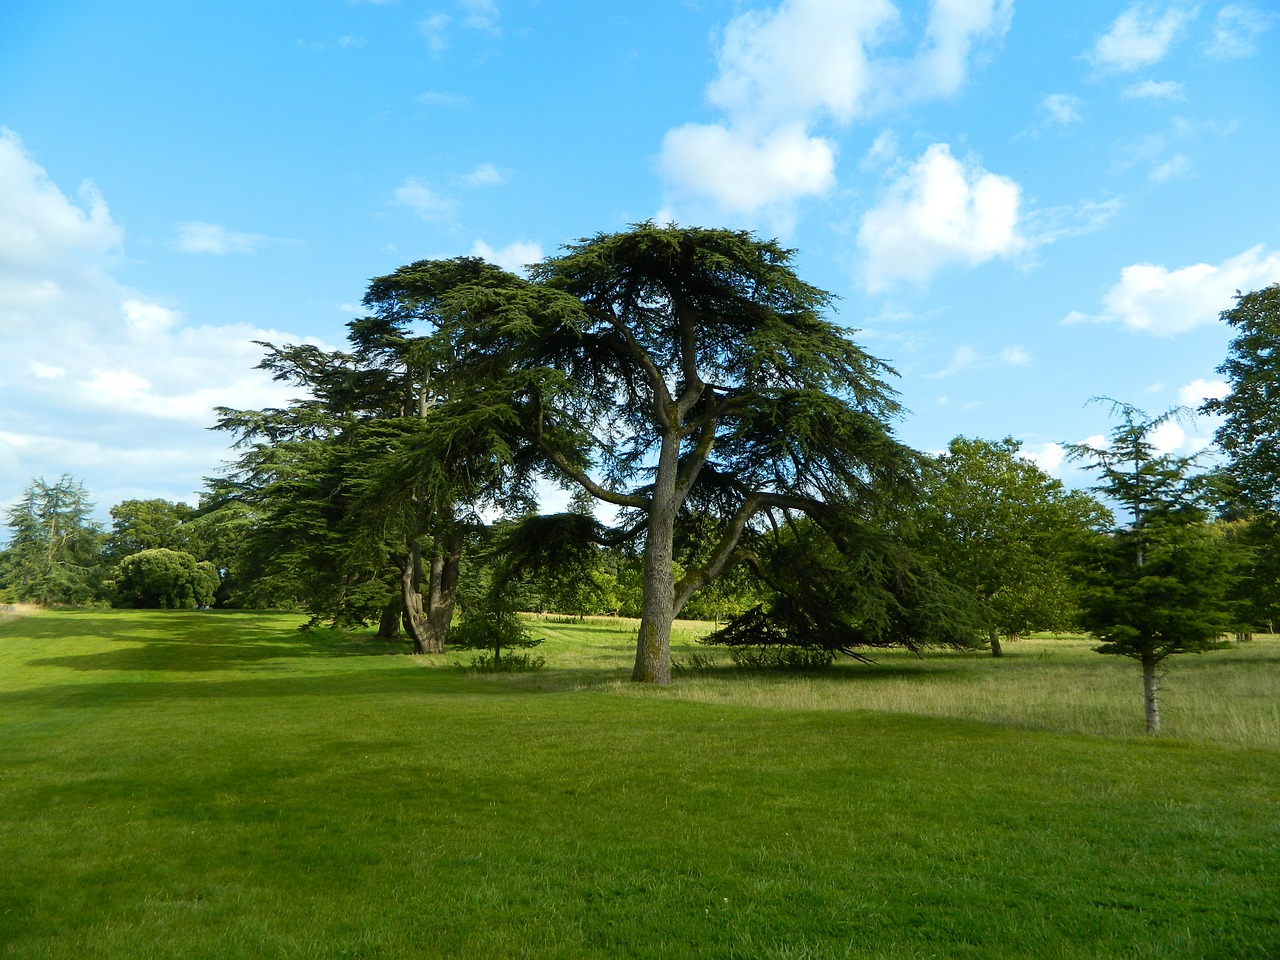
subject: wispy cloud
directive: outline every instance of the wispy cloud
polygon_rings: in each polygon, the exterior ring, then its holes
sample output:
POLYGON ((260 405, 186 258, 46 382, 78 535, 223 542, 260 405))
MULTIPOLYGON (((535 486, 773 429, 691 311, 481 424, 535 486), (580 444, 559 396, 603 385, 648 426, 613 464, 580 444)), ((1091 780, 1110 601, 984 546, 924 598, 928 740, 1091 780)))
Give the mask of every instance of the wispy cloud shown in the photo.
POLYGON ((1087 57, 1099 70, 1129 72, 1150 66, 1163 60, 1185 27, 1196 15, 1195 8, 1182 5, 1163 5, 1155 3, 1138 3, 1131 6, 1114 21, 1108 31, 1098 39, 1087 57))
POLYGON ((196 254, 210 254, 220 256, 231 254, 252 254, 270 238, 261 235, 232 231, 220 225, 198 221, 189 221, 178 224, 177 235, 174 244, 180 251, 196 254))
POLYGON ((429 50, 435 55, 441 55, 450 46, 450 34, 454 27, 494 35, 499 34, 500 11, 494 0, 457 0, 458 17, 440 10, 419 20, 417 25, 420 32, 426 40, 429 50))
POLYGON ((1192 171, 1192 162, 1186 155, 1179 153, 1153 167, 1148 174, 1149 179, 1155 183, 1162 183, 1170 180, 1190 178, 1192 171))
POLYGON ((1027 349, 1019 345, 1005 347, 994 356, 986 355, 968 345, 961 345, 955 350, 949 363, 942 369, 930 375, 929 379, 946 379, 968 370, 989 368, 993 366, 1024 366, 1032 362, 1032 356, 1027 349))
POLYGON ((1205 47, 1206 56, 1216 59, 1236 59, 1252 55, 1257 49, 1257 39, 1280 20, 1280 15, 1275 12, 1265 12, 1254 5, 1232 3, 1221 7, 1215 19, 1212 39, 1205 47))
POLYGON ((1160 81, 1146 80, 1127 87, 1121 94, 1124 99, 1179 100, 1184 99, 1184 86, 1181 82, 1173 81, 1160 81))
POLYGON ((1081 121, 1080 108, 1083 102, 1079 96, 1058 93, 1046 96, 1038 106, 1038 111, 1048 125, 1064 126, 1072 125, 1081 121))
POLYGON ((416 98, 419 103, 428 106, 449 107, 466 106, 469 102, 469 98, 464 95, 441 91, 425 91, 416 98))
POLYGON ((484 163, 477 167, 463 178, 464 182, 470 187, 479 187, 500 186, 508 182, 508 177, 500 171, 491 163, 484 163))
POLYGON ((410 178, 394 191, 392 202, 397 205, 407 207, 423 220, 430 222, 442 222, 450 220, 454 216, 455 204, 452 200, 437 193, 428 185, 417 178, 410 178))

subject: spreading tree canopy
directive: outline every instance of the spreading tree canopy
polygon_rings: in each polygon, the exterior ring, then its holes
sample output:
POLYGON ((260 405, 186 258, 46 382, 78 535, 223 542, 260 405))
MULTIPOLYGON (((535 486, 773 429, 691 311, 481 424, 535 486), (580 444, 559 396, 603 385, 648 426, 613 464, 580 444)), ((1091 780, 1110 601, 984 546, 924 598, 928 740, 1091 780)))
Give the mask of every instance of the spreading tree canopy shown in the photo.
MULTIPOLYGON (((671 623, 694 594, 743 561, 768 572, 758 541, 806 515, 841 553, 866 554, 883 507, 909 488, 917 463, 913 453, 894 439, 890 423, 900 412, 885 363, 867 354, 827 317, 832 297, 796 276, 793 252, 744 232, 642 224, 622 233, 596 235, 531 268, 529 280, 493 274, 460 282, 441 297, 441 314, 454 350, 449 392, 485 409, 502 409, 503 427, 529 447, 549 474, 612 506, 620 519, 597 539, 638 544, 643 556, 643 598, 633 679, 644 682, 669 682, 671 623), (676 576, 674 546, 680 523, 693 516, 715 520, 701 558, 676 576)), ((845 619, 870 643, 885 635, 855 613, 845 619)), ((876 588, 886 595, 910 578, 884 576, 876 588)), ((428 261, 401 271, 430 269, 428 261)))
POLYGON ((311 345, 267 346, 263 367, 302 392, 287 408, 252 411, 221 409, 219 427, 236 433, 243 452, 238 467, 239 496, 259 512, 249 574, 269 596, 293 591, 313 613, 339 622, 379 616, 387 633, 399 615, 418 652, 440 652, 452 618, 462 555, 467 539, 480 522, 476 509, 486 503, 519 501, 526 486, 512 467, 513 458, 489 423, 489 411, 470 397, 452 394, 443 372, 451 367, 452 345, 440 331, 439 292, 499 271, 474 258, 434 263, 372 282, 365 302, 372 314, 349 324, 348 351, 325 351, 311 345))

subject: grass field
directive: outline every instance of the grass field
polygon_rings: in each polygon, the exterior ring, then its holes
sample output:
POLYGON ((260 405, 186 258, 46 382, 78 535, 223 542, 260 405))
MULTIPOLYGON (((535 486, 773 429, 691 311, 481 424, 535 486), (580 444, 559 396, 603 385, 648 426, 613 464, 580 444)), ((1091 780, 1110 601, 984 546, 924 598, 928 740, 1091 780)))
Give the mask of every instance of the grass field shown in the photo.
MULTIPOLYGON (((1166 683, 1166 737, 1143 738, 1139 678, 1127 662, 1093 655, 1082 641, 1045 639, 1011 644, 1003 661, 962 654, 881 655, 876 666, 843 666, 827 677, 748 676, 726 666, 680 675, 670 689, 638 689, 625 682, 633 639, 627 624, 535 622, 547 671, 489 678, 449 666, 463 654, 428 660, 368 639, 296 634, 294 616, 195 613, 49 612, 0 623, 0 957, 303 957, 1280 958, 1280 641, 1267 637, 1225 652, 1174 660, 1166 683)), ((678 638, 676 656, 686 660, 693 630, 678 638)))

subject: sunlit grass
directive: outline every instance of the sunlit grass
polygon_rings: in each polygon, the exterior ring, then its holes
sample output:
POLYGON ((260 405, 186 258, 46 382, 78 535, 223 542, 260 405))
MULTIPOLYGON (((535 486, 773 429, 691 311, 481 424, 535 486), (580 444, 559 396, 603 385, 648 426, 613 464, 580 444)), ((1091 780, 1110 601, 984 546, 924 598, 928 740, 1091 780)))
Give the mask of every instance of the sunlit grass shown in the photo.
MULTIPOLYGON (((1141 713, 1136 678, 1124 663, 1091 653, 1081 640, 1020 642, 1003 661, 953 654, 879 657, 879 666, 844 665, 830 676, 796 678, 718 670, 680 675, 669 690, 627 684, 635 625, 608 620, 534 624, 550 666, 537 674, 490 677, 449 665, 467 656, 408 657, 405 645, 295 631, 300 618, 283 615, 103 612, 42 614, 0 626, 0 958, 442 957, 1093 958, 1272 957, 1280 953, 1280 915, 1274 896, 1280 869, 1280 750, 1173 735, 1153 740, 1111 728, 1091 735, 1056 731, 1068 723, 1111 725, 1100 702, 1141 713), (1060 689, 1071 675, 1106 690, 1077 701, 1060 689)), ((1275 640, 1173 664, 1167 710, 1192 687, 1236 697, 1275 689, 1246 676, 1274 672, 1275 640)), ((1222 712, 1178 718, 1190 727, 1225 725, 1222 712)), ((704 626, 682 624, 677 658, 704 626)))

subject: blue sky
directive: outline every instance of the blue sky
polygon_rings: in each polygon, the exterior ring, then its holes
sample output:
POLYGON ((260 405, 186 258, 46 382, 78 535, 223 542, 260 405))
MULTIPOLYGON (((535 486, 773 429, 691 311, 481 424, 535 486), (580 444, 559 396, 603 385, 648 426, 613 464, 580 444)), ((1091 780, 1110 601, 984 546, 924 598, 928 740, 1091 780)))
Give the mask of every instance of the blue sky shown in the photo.
MULTIPOLYGON (((1015 437, 1052 473, 1080 482, 1057 445, 1105 434, 1112 422, 1091 396, 1110 396, 1157 412, 1222 390, 1216 370, 1229 338, 1218 317, 1234 293, 1280 280, 1280 13, 1272 1, 1031 3, 1012 0, 662 0, 576 4, 553 0, 275 0, 269 4, 7 0, 0 14, 0 506, 14 501, 33 476, 83 479, 101 512, 125 498, 193 499, 230 454, 226 437, 209 431, 213 406, 258 407, 286 399, 254 366, 262 352, 252 341, 341 343, 369 279, 416 259, 478 253, 513 269, 578 238, 650 218, 753 229, 796 248, 800 275, 839 296, 836 316, 869 351, 894 365, 907 413, 898 436, 918 449, 941 450, 952 436, 1015 437)), ((1205 419, 1163 437, 1171 450, 1203 447, 1214 425, 1205 419)))

